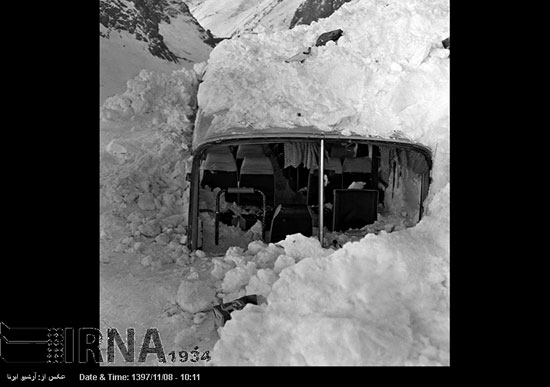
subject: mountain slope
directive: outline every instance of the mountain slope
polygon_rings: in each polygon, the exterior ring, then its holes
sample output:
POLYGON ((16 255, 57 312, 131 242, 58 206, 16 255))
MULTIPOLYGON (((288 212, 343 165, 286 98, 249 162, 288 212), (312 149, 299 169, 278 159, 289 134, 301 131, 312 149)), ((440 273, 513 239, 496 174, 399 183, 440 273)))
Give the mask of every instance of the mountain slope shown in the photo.
POLYGON ((217 0, 189 0, 187 2, 192 13, 204 27, 211 30, 213 34, 219 37, 230 37, 248 31, 288 29, 300 24, 309 24, 320 19, 328 17, 343 5, 352 0, 217 0))
POLYGON ((165 72, 170 72, 183 66, 189 68, 194 64, 206 60, 212 48, 205 42, 209 37, 204 29, 191 14, 186 4, 181 0, 100 0, 100 105, 108 96, 123 92, 126 87, 126 81, 134 77, 143 69, 165 72))
POLYGON ((289 27, 292 28, 296 25, 301 24, 306 24, 308 25, 317 20, 328 17, 338 9, 345 3, 352 1, 350 0, 305 0, 296 11, 289 27))
POLYGON ((206 29, 211 30, 214 35, 220 37, 229 37, 246 31, 250 31, 260 29, 271 30, 284 29, 288 28, 296 10, 304 0, 213 0, 196 1, 190 2, 190 8, 192 13, 206 29))

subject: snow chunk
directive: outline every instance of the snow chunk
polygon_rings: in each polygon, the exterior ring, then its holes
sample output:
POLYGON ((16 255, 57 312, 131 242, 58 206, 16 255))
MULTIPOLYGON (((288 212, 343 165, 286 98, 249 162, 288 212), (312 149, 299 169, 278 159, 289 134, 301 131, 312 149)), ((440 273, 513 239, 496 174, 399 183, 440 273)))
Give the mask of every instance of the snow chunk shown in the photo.
POLYGON ((288 235, 283 241, 278 242, 284 249, 286 255, 299 261, 302 259, 310 257, 322 257, 332 253, 332 250, 322 248, 319 240, 314 237, 306 237, 301 234, 288 235))
POLYGON ((196 250, 194 253, 197 258, 202 259, 206 257, 206 253, 204 251, 200 250, 196 250))
MULTIPOLYGON (((248 244, 247 249, 247 253, 254 255, 265 249, 267 245, 264 242, 260 241, 253 241, 248 244)), ((235 254, 239 252, 239 250, 234 250, 235 254)), ((240 252, 241 254, 242 252, 242 248, 240 252)))
POLYGON ((154 220, 154 221, 141 225, 138 227, 138 231, 142 234, 148 237, 154 237, 158 235, 162 232, 162 229, 160 224, 158 221, 154 220))
POLYGON ((255 275, 251 277, 249 283, 246 287, 246 294, 262 295, 266 297, 270 294, 271 290, 273 284, 277 281, 278 277, 273 270, 269 269, 259 269, 255 275))
POLYGON ((156 242, 162 245, 168 245, 168 244, 170 241, 170 237, 165 233, 160 233, 155 239, 156 242))
POLYGON ((294 265, 297 261, 292 257, 291 257, 284 255, 280 255, 275 262, 273 270, 276 275, 279 275, 283 269, 284 270, 287 267, 294 265))
POLYGON ((127 153, 127 149, 123 146, 120 144, 118 140, 114 139, 107 145, 106 150, 107 152, 112 154, 116 156, 116 157, 123 158, 127 153))
POLYGON ((153 261, 152 257, 150 256, 146 256, 141 260, 141 264, 146 267, 151 265, 153 261))
POLYGON ((146 192, 142 194, 141 194, 138 199, 138 203, 137 203, 140 209, 145 210, 155 210, 156 207, 154 201, 154 197, 150 192, 146 192))
POLYGON ((183 310, 192 313, 196 313, 204 310, 218 303, 215 289, 201 281, 193 281, 183 280, 178 289, 177 294, 177 302, 183 310))
POLYGON ((160 220, 160 224, 164 227, 172 227, 174 228, 186 222, 186 216, 183 214, 173 214, 175 215, 168 216, 160 220))
POLYGON ((272 243, 270 243, 267 247, 257 252, 254 259, 259 268, 264 268, 273 267, 274 262, 279 256, 285 253, 284 249, 272 243))
POLYGON ((238 266, 233 269, 229 270, 226 274, 222 283, 222 289, 224 293, 228 294, 234 292, 238 290, 243 286, 247 285, 253 275, 257 273, 256 264, 253 262, 249 262, 244 266, 238 266))
POLYGON ((211 275, 215 278, 219 280, 219 279, 223 279, 226 273, 227 272, 235 266, 231 264, 224 262, 222 259, 218 258, 214 258, 212 261, 214 265, 213 270, 212 268, 211 275))
MULTIPOLYGON (((243 248, 234 246, 236 247, 230 247, 226 252, 224 259, 225 262, 231 263, 231 262, 238 266, 240 266, 246 264, 247 258, 243 256, 243 252, 244 252, 243 248)), ((261 242, 257 242, 260 243, 261 245, 261 242)))

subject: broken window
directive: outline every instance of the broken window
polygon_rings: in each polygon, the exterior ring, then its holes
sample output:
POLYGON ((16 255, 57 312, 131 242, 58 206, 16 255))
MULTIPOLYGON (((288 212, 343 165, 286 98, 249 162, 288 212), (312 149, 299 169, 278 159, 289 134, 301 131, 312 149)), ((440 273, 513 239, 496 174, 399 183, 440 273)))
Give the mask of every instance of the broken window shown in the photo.
POLYGON ((290 234, 300 233, 306 236, 322 236, 326 245, 338 245, 348 240, 384 230, 388 232, 414 226, 422 216, 422 203, 427 194, 430 166, 426 154, 411 146, 407 147, 397 144, 354 141, 320 140, 310 139, 263 143, 233 143, 208 147, 201 155, 198 171, 199 177, 197 248, 222 253, 232 246, 245 247, 253 240, 276 243, 290 234), (321 149, 323 149, 323 159, 321 167, 321 149), (322 178, 319 171, 322 166, 322 178))

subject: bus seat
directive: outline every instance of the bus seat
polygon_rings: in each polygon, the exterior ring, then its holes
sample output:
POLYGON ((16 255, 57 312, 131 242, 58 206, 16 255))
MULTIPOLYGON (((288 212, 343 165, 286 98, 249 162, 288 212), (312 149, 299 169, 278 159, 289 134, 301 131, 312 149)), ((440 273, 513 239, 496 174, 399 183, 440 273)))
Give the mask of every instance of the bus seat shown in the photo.
POLYGON ((356 158, 349 157, 345 158, 342 166, 343 182, 343 187, 347 187, 355 181, 362 181, 366 183, 364 189, 376 188, 372 187, 373 183, 372 174, 372 161, 370 157, 366 156, 364 157, 354 157, 356 158))
POLYGON ((305 204, 284 205, 280 204, 275 211, 271 223, 271 230, 270 243, 276 243, 286 238, 286 236, 291 234, 300 233, 308 237, 312 236, 312 220, 310 212, 305 204))
MULTIPOLYGON (((255 188, 263 192, 266 196, 266 204, 273 207, 274 195, 274 172, 273 167, 269 158, 265 156, 248 156, 245 157, 241 166, 240 172, 239 187, 255 188)), ((262 197, 256 194, 241 194, 239 204, 262 206, 262 197)))
MULTIPOLYGON (((225 149, 219 147, 208 151, 208 153, 203 165, 203 177, 201 183, 201 187, 209 186, 211 189, 218 188, 224 189, 232 187, 238 187, 237 165, 229 148, 225 147, 225 149)), ((233 202, 236 200, 236 196, 226 194, 225 199, 228 202, 233 202)))

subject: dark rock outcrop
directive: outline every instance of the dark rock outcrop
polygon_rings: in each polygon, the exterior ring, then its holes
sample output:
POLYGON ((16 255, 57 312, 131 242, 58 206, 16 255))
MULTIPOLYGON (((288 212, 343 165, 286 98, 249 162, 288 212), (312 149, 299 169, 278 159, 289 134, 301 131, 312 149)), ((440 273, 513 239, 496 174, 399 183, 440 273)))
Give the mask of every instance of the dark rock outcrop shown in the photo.
POLYGON ((305 0, 296 11, 290 25, 290 29, 297 25, 302 24, 308 25, 317 20, 328 17, 344 4, 352 0, 305 0))
POLYGON ((206 32, 191 14, 187 5, 181 0, 100 0, 100 23, 108 32, 100 31, 100 36, 104 38, 109 38, 110 31, 125 31, 133 35, 136 39, 147 43, 149 52, 153 55, 168 61, 179 63, 180 59, 185 59, 179 57, 168 48, 164 41, 163 37, 159 31, 159 24, 162 22, 170 24, 172 19, 184 14, 196 27, 200 34, 202 40, 206 41, 209 37, 206 32), (129 6, 133 4, 133 8, 129 6))

